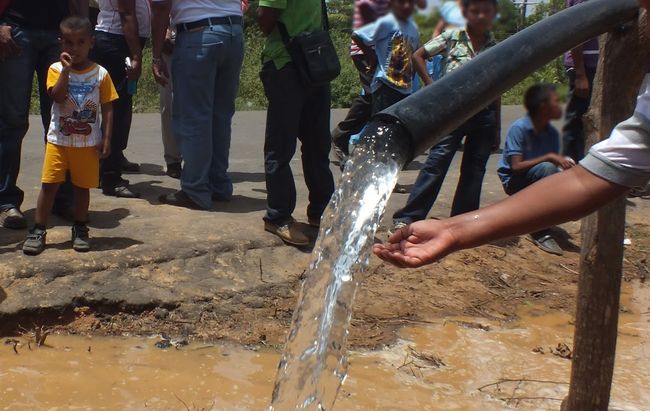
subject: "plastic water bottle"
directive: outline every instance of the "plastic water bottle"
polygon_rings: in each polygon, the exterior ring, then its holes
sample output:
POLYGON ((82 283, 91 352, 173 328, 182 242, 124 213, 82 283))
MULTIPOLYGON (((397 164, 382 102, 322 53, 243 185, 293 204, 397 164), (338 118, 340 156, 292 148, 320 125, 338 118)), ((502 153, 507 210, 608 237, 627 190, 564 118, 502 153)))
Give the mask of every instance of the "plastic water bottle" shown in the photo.
MULTIPOLYGON (((127 79, 127 93, 130 95, 135 95, 137 92, 137 80, 131 80, 127 79)), ((131 60, 129 57, 125 57, 125 67, 127 71, 127 72, 133 68, 131 60)))

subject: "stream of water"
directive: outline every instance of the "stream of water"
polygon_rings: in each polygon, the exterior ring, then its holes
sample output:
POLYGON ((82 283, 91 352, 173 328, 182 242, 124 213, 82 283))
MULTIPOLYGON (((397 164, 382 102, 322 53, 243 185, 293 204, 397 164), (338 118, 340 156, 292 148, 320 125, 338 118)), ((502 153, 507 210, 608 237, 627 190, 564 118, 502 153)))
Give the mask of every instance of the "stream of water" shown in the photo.
POLYGON ((306 276, 294 315, 285 350, 279 364, 270 410, 332 410, 339 389, 347 374, 346 343, 354 296, 358 282, 357 274, 367 267, 371 246, 387 201, 397 181, 398 174, 406 160, 408 144, 399 127, 393 125, 374 128, 364 138, 347 163, 340 184, 324 214, 317 242, 312 255, 312 261, 306 276))

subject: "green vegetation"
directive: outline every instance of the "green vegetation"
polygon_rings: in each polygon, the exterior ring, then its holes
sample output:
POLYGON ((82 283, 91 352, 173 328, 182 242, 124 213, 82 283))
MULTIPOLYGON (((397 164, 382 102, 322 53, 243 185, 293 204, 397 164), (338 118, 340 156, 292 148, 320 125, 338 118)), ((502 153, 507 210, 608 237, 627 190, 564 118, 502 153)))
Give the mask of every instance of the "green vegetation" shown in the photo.
MULTIPOLYGON (((347 107, 354 96, 360 92, 357 72, 349 56, 349 52, 352 17, 352 0, 329 0, 331 35, 338 52, 342 67, 341 75, 332 83, 332 106, 336 108, 347 107)), ((259 76, 261 65, 260 55, 264 44, 264 38, 255 25, 255 15, 256 9, 253 5, 245 17, 246 53, 242 70, 239 94, 236 103, 237 110, 260 110, 266 107, 266 99, 259 76)), ((537 5, 535 12, 522 23, 520 13, 510 0, 499 0, 499 20, 495 25, 494 31, 497 38, 502 40, 515 33, 518 27, 532 24, 549 15, 562 9, 564 5, 564 0, 555 0, 537 5)), ((521 104, 523 94, 526 88, 537 82, 548 82, 560 85, 561 96, 566 94, 564 69, 560 57, 532 75, 503 95, 503 104, 521 104)), ((148 45, 144 53, 145 58, 142 77, 138 86, 138 92, 135 97, 134 108, 136 112, 158 112, 158 87, 153 78, 151 71, 151 53, 148 45)), ((424 42, 429 38, 439 18, 436 12, 429 16, 415 16, 424 42)), ((38 113, 37 88, 33 88, 32 113, 38 113)))

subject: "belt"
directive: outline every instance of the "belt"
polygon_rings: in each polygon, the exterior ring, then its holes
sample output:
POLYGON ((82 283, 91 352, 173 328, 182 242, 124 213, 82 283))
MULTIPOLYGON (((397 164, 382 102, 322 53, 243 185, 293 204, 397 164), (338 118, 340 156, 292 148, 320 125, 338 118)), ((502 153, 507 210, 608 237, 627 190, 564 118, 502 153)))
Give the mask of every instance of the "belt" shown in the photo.
POLYGON ((192 22, 187 23, 183 23, 176 25, 176 31, 180 32, 193 30, 199 28, 217 25, 242 25, 242 17, 233 15, 234 16, 217 17, 213 17, 207 18, 192 22))

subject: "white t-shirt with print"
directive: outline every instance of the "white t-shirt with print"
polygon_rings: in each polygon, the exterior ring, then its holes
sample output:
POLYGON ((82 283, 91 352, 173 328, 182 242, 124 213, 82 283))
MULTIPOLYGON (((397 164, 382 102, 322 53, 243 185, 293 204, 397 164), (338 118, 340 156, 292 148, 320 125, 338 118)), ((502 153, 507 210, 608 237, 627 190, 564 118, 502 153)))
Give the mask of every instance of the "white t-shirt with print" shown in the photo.
MULTIPOLYGON (((96 30, 109 33, 122 35, 124 34, 120 17, 118 10, 118 0, 99 0, 99 7, 100 11, 97 18, 96 30)), ((151 13, 149 0, 135 0, 135 10, 138 23, 138 36, 144 38, 149 38, 151 31, 151 13)))
MULTIPOLYGON (((118 95, 109 74, 106 69, 97 64, 93 63, 88 69, 81 71, 70 70, 69 74, 68 95, 65 101, 61 103, 52 103, 52 115, 47 137, 48 142, 56 145, 70 147, 91 147, 99 145, 102 139, 101 121, 100 114, 102 105, 118 99, 118 95)), ((47 90, 53 89, 62 72, 62 65, 59 61, 50 66, 47 78, 47 90)))

